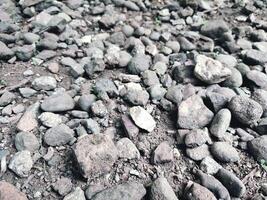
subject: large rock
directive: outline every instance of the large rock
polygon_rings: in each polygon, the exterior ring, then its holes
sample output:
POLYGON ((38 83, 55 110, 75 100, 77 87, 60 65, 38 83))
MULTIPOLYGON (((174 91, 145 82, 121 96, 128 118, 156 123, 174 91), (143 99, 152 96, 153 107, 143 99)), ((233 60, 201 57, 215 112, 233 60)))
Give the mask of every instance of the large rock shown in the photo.
POLYGON ((264 136, 261 136, 252 140, 253 141, 248 142, 248 147, 251 154, 259 161, 262 159, 267 160, 267 135, 262 135, 264 136))
POLYGON ((74 139, 74 131, 68 127, 68 126, 64 124, 60 124, 60 125, 54 127, 47 130, 44 136, 44 141, 47 145, 52 146, 59 146, 64 145, 68 143, 74 139))
POLYGON ((41 109, 48 112, 59 112, 71 110, 74 108, 75 104, 75 103, 71 96, 66 93, 59 93, 61 94, 57 94, 50 96, 44 100, 42 104, 41 105, 41 109))
POLYGON ((156 123, 152 116, 143 108, 139 106, 135 106, 135 107, 130 108, 130 115, 133 120, 137 126, 149 132, 152 132, 156 126, 156 123))
POLYGON ((151 186, 150 191, 150 200, 178 200, 178 199, 175 194, 172 188, 169 184, 166 178, 162 177, 160 177, 156 179, 151 186))
POLYGON ((219 83, 225 80, 229 77, 231 76, 231 70, 223 65, 220 61, 215 60, 204 55, 198 55, 196 58, 196 65, 194 69, 194 73, 197 78, 206 83, 211 84, 219 83))
POLYGON ((109 135, 98 134, 95 134, 91 135, 87 135, 79 139, 75 146, 73 148, 76 159, 82 174, 85 178, 91 177, 92 176, 96 176, 108 173, 111 169, 118 157, 118 152, 116 147, 109 135))
POLYGON ((19 191, 16 187, 9 183, 4 181, 0 181, 0 199, 3 200, 28 200, 28 199, 25 194, 19 191))
POLYGON ((16 174, 21 177, 28 177, 28 176, 33 165, 33 161, 32 160, 30 151, 26 150, 25 150, 17 152, 13 157, 12 157, 8 166, 10 170, 11 170, 16 174))
POLYGON ((178 108, 178 122, 177 120, 178 127, 186 129, 195 129, 202 128, 209 124, 213 118, 214 115, 213 112, 208 109, 205 105, 201 97, 197 95, 193 95, 187 99, 182 102, 178 108))
POLYGON ((135 182, 128 182, 121 184, 104 190, 98 193, 94 196, 93 196, 92 200, 135 200, 140 200, 145 196, 146 192, 146 190, 142 184, 135 182))
POLYGON ((39 110, 40 104, 41 103, 37 102, 36 103, 32 105, 28 108, 27 109, 20 119, 17 125, 17 129, 20 131, 28 132, 33 130, 34 129, 38 126, 38 122, 37 117, 39 110))
POLYGON ((247 97, 243 96, 236 96, 232 98, 233 99, 229 102, 228 106, 235 118, 241 122, 242 123, 248 125, 253 123, 259 120, 261 117, 263 113, 263 110, 260 104, 253 100, 247 97))

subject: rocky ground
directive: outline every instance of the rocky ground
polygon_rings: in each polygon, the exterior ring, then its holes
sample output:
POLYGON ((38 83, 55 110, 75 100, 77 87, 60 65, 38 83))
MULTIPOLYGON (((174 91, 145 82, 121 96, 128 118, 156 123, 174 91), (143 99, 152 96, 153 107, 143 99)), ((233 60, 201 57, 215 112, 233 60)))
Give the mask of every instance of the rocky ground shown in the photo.
POLYGON ((74 200, 175 200, 179 199, 196 200, 233 200, 244 199, 263 200, 267 199, 267 15, 267 0, 218 0, 214 1, 200 0, 161 1, 123 0, 66 0, 62 1, 50 0, 0 0, 0 200, 53 199, 74 200))

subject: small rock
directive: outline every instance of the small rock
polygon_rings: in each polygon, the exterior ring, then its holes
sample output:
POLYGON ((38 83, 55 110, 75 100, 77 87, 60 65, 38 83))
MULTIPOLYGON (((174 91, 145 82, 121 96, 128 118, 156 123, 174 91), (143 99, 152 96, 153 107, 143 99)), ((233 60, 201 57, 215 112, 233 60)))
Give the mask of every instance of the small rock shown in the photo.
POLYGON ((259 64, 262 65, 266 63, 267 63, 267 57, 265 55, 266 53, 265 52, 253 49, 249 50, 247 50, 244 56, 244 62, 247 64, 255 65, 259 64))
POLYGON ((44 141, 47 145, 52 146, 59 146, 64 145, 68 143, 74 139, 74 131, 68 127, 68 126, 64 124, 61 124, 47 130, 44 136, 44 141))
POLYGON ((91 106, 91 110, 94 115, 100 117, 104 117, 108 115, 108 111, 105 105, 104 105, 103 101, 99 100, 94 102, 93 102, 91 106))
POLYGON ((80 187, 76 187, 74 191, 64 197, 63 200, 86 200, 84 193, 84 192, 80 187))
POLYGON ((56 74, 59 72, 59 64, 54 62, 53 63, 49 63, 47 67, 48 70, 53 73, 56 74))
POLYGON ((267 75, 264 73, 256 70, 252 70, 246 73, 246 77, 251 81, 253 82, 253 84, 262 89, 267 89, 267 75))
POLYGON ((135 106, 135 107, 130 108, 130 115, 133 120, 137 126, 149 132, 152 132, 156 126, 156 123, 153 118, 146 110, 139 106, 135 106))
POLYGON ((225 135, 226 131, 228 128, 230 124, 231 120, 231 112, 227 109, 221 109, 214 117, 210 127, 210 132, 211 134, 219 139, 223 138, 225 135))
POLYGON ((221 168, 216 175, 216 176, 220 181, 228 190, 231 195, 231 196, 236 197, 241 197, 245 194, 246 190, 246 188, 242 181, 231 172, 223 168, 221 168))
POLYGON ((91 119, 88 119, 83 122, 85 123, 83 123, 88 133, 98 134, 100 133, 100 129, 99 125, 95 120, 91 119))
POLYGON ((186 155, 193 160, 197 161, 201 161, 202 160, 208 156, 210 156, 210 153, 208 145, 204 144, 203 145, 198 147, 192 148, 187 148, 186 151, 186 155))
POLYGON ((144 197, 146 193, 146 189, 145 188, 142 184, 135 182, 128 182, 121 184, 104 190, 98 193, 94 196, 93 196, 92 200, 105 200, 109 199, 110 200, 119 200, 117 199, 124 200, 140 200, 144 197))
POLYGON ((95 102, 97 98, 96 97, 96 96, 92 94, 87 94, 89 95, 85 94, 87 95, 83 95, 79 98, 78 103, 79 107, 84 111, 87 111, 88 112, 93 102, 95 102))
POLYGON ((118 152, 116 147, 109 135, 98 134, 94 134, 92 135, 87 135, 79 139, 75 146, 73 148, 76 159, 82 174, 85 178, 91 177, 92 175, 95 176, 102 175, 108 173, 117 159, 118 157, 118 152))
POLYGON ((6 46, 6 44, 0 41, 0 60, 8 60, 14 56, 14 52, 9 48, 6 46))
POLYGON ((259 120, 262 115, 263 111, 263 110, 260 104, 253 100, 247 97, 243 96, 236 96, 232 98, 233 99, 229 102, 228 106, 235 118, 239 120, 241 123, 249 125, 259 120))
POLYGON ((10 92, 6 91, 7 92, 4 92, 0 98, 0 106, 4 107, 5 106, 9 104, 16 98, 15 94, 14 94, 10 92))
POLYGON ((17 129, 20 131, 28 132, 33 130, 34 129, 38 126, 37 116, 39 111, 40 104, 41 103, 37 102, 36 103, 27 108, 25 112, 20 119, 17 125, 17 129))
POLYGON ((162 142, 158 145, 153 154, 153 163, 156 164, 160 164, 167 163, 173 161, 174 158, 173 151, 169 144, 165 141, 166 142, 162 142))
POLYGON ((64 196, 68 194, 71 190, 72 188, 72 183, 70 179, 68 178, 62 177, 64 178, 59 178, 61 179, 57 180, 57 182, 53 184, 53 189, 57 192, 62 196, 64 196))
POLYGON ((37 91, 30 88, 19 88, 19 91, 21 95, 25 98, 28 98, 32 96, 37 93, 37 91))
POLYGON ((16 148, 18 151, 27 150, 31 152, 33 152, 39 149, 40 145, 38 140, 36 136, 34 134, 27 132, 20 132, 16 134, 15 140, 15 144, 16 148))
POLYGON ((28 199, 25 194, 19 191, 16 187, 9 183, 4 181, 0 181, 0 194, 1 200, 28 200, 28 199))
POLYGON ((44 112, 38 117, 41 122, 44 126, 49 127, 49 128, 54 127, 62 123, 62 117, 60 115, 52 113, 53 112, 44 112))
POLYGON ((202 128, 209 124, 214 116, 213 112, 208 109, 205 105, 201 97, 197 95, 193 95, 181 103, 178 108, 178 122, 177 120, 178 127, 186 129, 195 129, 202 128))
POLYGON ((172 188, 165 177, 159 177, 153 182, 150 189, 150 193, 149 196, 151 200, 163 200, 161 199, 168 200, 178 200, 178 199, 175 194, 172 188))
POLYGON ((187 200, 215 200, 217 199, 211 191, 197 183, 193 183, 189 189, 188 190, 186 194, 186 196, 185 194, 187 200))
POLYGON ((184 142, 186 146, 192 148, 203 145, 204 144, 207 142, 210 143, 211 141, 210 137, 209 139, 209 134, 207 128, 203 129, 195 129, 190 131, 185 137, 184 142))
POLYGON ((26 45, 22 46, 16 47, 15 53, 18 59, 24 61, 28 61, 33 57, 35 49, 34 45, 26 45))
POLYGON ((122 123, 123 126, 127 136, 128 137, 131 139, 136 139, 138 135, 139 131, 138 127, 135 125, 131 118, 127 115, 123 115, 121 119, 122 123))
POLYGON ((118 150, 118 154, 119 158, 127 159, 131 160, 132 159, 138 159, 140 158, 140 154, 134 143, 129 139, 127 138, 123 138, 119 140, 116 145, 118 150))
POLYGON ((200 164, 200 169, 204 172, 208 174, 213 175, 217 173, 218 171, 222 166, 216 162, 213 158, 209 157, 207 157, 203 159, 200 164))
POLYGON ((32 160, 30 151, 24 150, 16 153, 11 159, 8 167, 9 167, 10 171, 11 170, 16 174, 21 177, 28 177, 30 171, 33 165, 33 161, 32 160))
POLYGON ((131 60, 128 65, 128 71, 132 74, 140 74, 140 73, 145 71, 149 69, 150 63, 150 57, 146 55, 142 54, 138 54, 134 56, 131 60))
POLYGON ((48 98, 45 99, 41 105, 41 109, 48 112, 61 112, 71 110, 74 108, 75 104, 75 103, 71 96, 70 96, 66 93, 59 93, 61 94, 56 94, 48 97, 48 98))
POLYGON ((231 70, 228 68, 222 65, 222 63, 218 61, 208 57, 204 55, 198 55, 196 59, 196 65, 194 69, 194 73, 197 78, 206 83, 211 84, 219 83, 223 81, 227 78, 231 76, 231 70))
POLYGON ((223 162, 235 162, 239 161, 239 155, 235 148, 230 145, 229 143, 225 142, 215 142, 211 147, 211 151, 215 158, 223 162))
POLYGON ((52 90, 56 88, 57 87, 57 83, 56 79, 50 76, 41 76, 41 77, 34 79, 34 81, 32 83, 33 88, 37 90, 52 90))

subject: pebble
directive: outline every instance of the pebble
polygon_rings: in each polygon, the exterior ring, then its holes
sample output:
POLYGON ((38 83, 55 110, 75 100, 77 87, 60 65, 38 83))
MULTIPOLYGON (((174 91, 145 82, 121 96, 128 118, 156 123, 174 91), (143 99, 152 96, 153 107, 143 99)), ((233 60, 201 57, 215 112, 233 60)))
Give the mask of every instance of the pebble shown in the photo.
POLYGON ((193 160, 197 161, 201 161, 202 160, 208 156, 210 156, 211 155, 209 150, 209 146, 205 144, 202 145, 198 147, 192 148, 187 148, 186 151, 186 155, 193 160))
POLYGON ((152 132, 156 126, 156 123, 152 116, 143 108, 139 106, 135 106, 135 107, 130 108, 130 115, 135 124, 140 128, 145 130, 149 132, 152 132))
POLYGON ((53 184, 53 189, 57 192, 62 196, 64 196, 71 192, 72 188, 72 183, 70 179, 65 177, 62 177, 53 184))
POLYGON ((138 54, 134 56, 130 61, 127 68, 128 70, 131 74, 140 74, 140 73, 145 71, 149 69, 150 65, 150 57, 146 55, 142 54, 138 54))
POLYGON ((205 187, 204 187, 197 183, 192 183, 192 184, 188 190, 185 195, 187 200, 197 199, 200 200, 215 200, 217 199, 212 192, 205 187))
POLYGON ((214 158, 207 156, 209 157, 204 158, 201 162, 200 165, 200 169, 205 173, 212 175, 216 174, 218 171, 222 166, 213 159, 214 158))
POLYGON ((84 192, 80 187, 76 187, 73 192, 72 192, 64 197, 63 200, 86 200, 84 193, 84 192))

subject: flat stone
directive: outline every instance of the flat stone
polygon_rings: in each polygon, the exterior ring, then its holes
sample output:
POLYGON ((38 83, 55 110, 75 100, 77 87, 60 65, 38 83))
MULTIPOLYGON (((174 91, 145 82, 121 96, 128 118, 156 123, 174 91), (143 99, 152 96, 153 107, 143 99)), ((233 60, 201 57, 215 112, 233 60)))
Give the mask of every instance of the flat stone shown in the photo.
POLYGON ((114 164, 118 157, 118 152, 116 147, 109 135, 99 134, 95 134, 91 135, 87 135, 79 139, 77 143, 73 147, 75 157, 79 166, 81 172, 84 177, 88 178, 92 176, 97 176, 105 174, 109 172, 114 164))
POLYGON ((194 73, 197 78, 206 83, 211 84, 219 83, 231 76, 231 70, 228 68, 222 65, 222 63, 218 61, 208 57, 204 55, 198 55, 196 59, 196 65, 194 69, 194 73))
POLYGON ((187 99, 181 102, 181 103, 178 108, 178 122, 177 120, 178 127, 185 129, 194 129, 203 128, 209 124, 213 118, 214 115, 213 112, 208 109, 205 105, 201 97, 197 95, 193 95, 187 99))
POLYGON ((168 200, 178 200, 177 195, 176 197, 175 193, 165 177, 158 177, 152 184, 150 190, 149 196, 151 200, 163 200, 161 199, 168 200))
POLYGON ((143 108, 139 106, 135 106, 135 107, 130 108, 130 115, 133 120, 138 127, 143 129, 149 132, 152 132, 156 126, 156 123, 152 116, 143 108))
POLYGON ((253 49, 249 50, 247 50, 244 56, 244 62, 247 64, 255 65, 259 64, 262 65, 266 63, 267 63, 267 57, 265 56, 266 54, 265 52, 253 49))
POLYGON ((92 200, 108 200, 106 199, 113 200, 119 200, 117 199, 124 200, 140 200, 144 197, 146 193, 146 189, 145 188, 141 183, 133 182, 127 182, 122 184, 108 188, 98 193, 94 196, 93 196, 92 200))
POLYGON ((38 122, 37 118, 40 106, 40 104, 41 103, 37 102, 36 103, 27 108, 26 110, 20 119, 17 125, 17 129, 20 131, 28 132, 33 130, 34 129, 38 126, 38 122))
POLYGON ((239 155, 235 148, 231 146, 228 142, 215 142, 211 147, 211 151, 214 157, 219 160, 223 162, 236 162, 240 160, 239 155))
POLYGON ((64 124, 61 124, 47 130, 44 136, 44 141, 47 145, 52 146, 59 146, 64 145, 68 143, 74 139, 74 131, 68 127, 68 126, 64 124))
POLYGON ((41 105, 41 109, 48 112, 61 112, 71 110, 74 108, 75 104, 75 103, 71 96, 70 96, 66 93, 59 93, 61 94, 56 94, 48 97, 48 98, 45 99, 41 105))
POLYGON ((0 194, 1 200, 28 200, 28 199, 25 194, 19 191, 16 187, 9 183, 4 181, 0 181, 0 194))
POLYGON ((33 161, 32 160, 30 151, 24 150, 22 151, 18 151, 20 152, 15 153, 11 159, 8 166, 10 170, 11 170, 16 174, 21 177, 28 177, 31 169, 33 165, 33 161))

